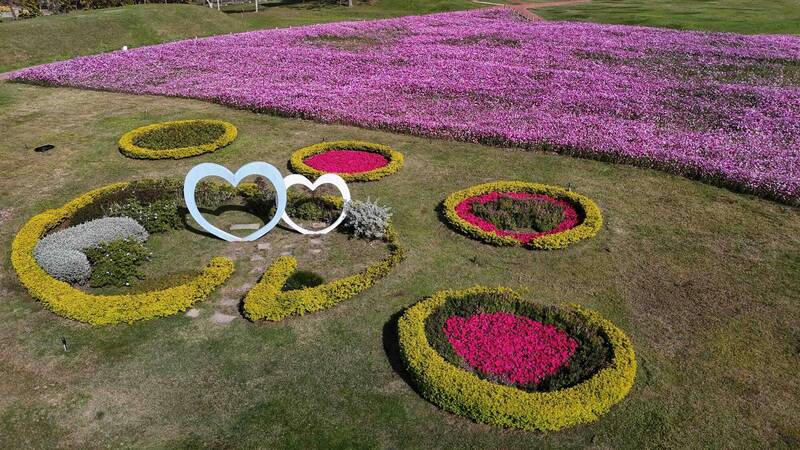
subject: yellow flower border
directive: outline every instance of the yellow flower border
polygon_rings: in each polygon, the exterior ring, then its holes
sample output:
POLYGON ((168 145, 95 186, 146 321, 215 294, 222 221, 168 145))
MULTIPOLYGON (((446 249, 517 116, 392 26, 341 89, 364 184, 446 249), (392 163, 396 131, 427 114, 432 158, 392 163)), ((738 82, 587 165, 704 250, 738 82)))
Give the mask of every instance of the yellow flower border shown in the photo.
POLYGON ((374 181, 395 173, 402 168, 404 161, 403 154, 385 145, 362 141, 352 140, 344 140, 340 141, 325 142, 302 148, 292 154, 290 160, 290 169, 306 177, 315 178, 327 173, 308 166, 304 161, 309 157, 333 149, 345 149, 366 151, 382 155, 388 159, 388 164, 370 171, 354 173, 338 173, 344 180, 353 182, 362 181, 374 181))
POLYGON ((124 182, 110 185, 89 191, 59 208, 46 211, 31 218, 18 232, 12 244, 11 261, 19 279, 32 296, 53 312, 65 317, 94 325, 106 325, 124 323, 172 315, 190 308, 195 302, 203 300, 230 277, 234 270, 233 260, 222 257, 213 258, 197 277, 183 284, 165 289, 135 294, 117 295, 94 295, 84 292, 50 276, 37 263, 34 256, 34 249, 41 237, 84 207, 106 194, 129 185, 124 182))
POLYGON ((190 119, 157 123, 144 126, 125 133, 118 141, 119 149, 123 154, 132 158, 143 159, 181 159, 215 151, 226 146, 236 139, 238 131, 234 125, 226 121, 211 119, 190 119), (212 142, 202 145, 158 150, 134 145, 135 138, 154 130, 185 124, 221 125, 225 130, 223 134, 212 142))
POLYGON ((532 430, 553 431, 578 424, 595 421, 628 394, 634 383, 637 367, 633 345, 625 333, 598 313, 575 305, 567 305, 605 333, 612 347, 612 361, 610 366, 603 369, 587 380, 569 388, 548 392, 528 392, 512 387, 487 381, 448 362, 430 345, 425 332, 426 319, 449 299, 488 293, 517 294, 509 289, 476 286, 470 289, 441 291, 409 308, 398 321, 398 331, 401 354, 407 368, 423 397, 446 410, 488 424, 532 430))
POLYGON ((519 181, 497 181, 476 185, 450 194, 442 203, 442 208, 446 221, 458 231, 466 235, 491 244, 501 246, 514 246, 523 245, 520 241, 508 236, 501 236, 493 232, 486 231, 470 223, 459 216, 455 209, 457 205, 468 198, 493 192, 525 192, 537 194, 544 194, 555 198, 568 201, 581 209, 585 219, 578 225, 562 232, 541 236, 530 241, 524 245, 530 248, 543 250, 560 249, 580 240, 594 237, 602 227, 603 219, 601 211, 597 205, 587 197, 557 186, 519 181))
POLYGON ((330 308, 343 301, 351 298, 369 288, 386 275, 404 259, 404 251, 398 242, 396 230, 390 225, 383 239, 389 246, 390 255, 357 274, 335 280, 315 287, 286 291, 281 290, 286 281, 297 269, 297 260, 290 256, 281 256, 267 268, 259 281, 245 296, 243 307, 246 316, 253 321, 264 319, 271 321, 280 321, 292 315, 302 315, 330 308))

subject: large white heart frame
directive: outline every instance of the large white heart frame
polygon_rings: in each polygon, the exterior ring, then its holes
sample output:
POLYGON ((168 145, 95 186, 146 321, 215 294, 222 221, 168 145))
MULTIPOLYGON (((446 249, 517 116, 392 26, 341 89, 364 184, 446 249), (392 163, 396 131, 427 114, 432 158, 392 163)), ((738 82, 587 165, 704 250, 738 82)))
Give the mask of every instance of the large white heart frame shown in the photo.
POLYGON ((184 183, 184 197, 188 211, 194 220, 203 228, 210 233, 222 239, 230 242, 245 241, 255 241, 269 232, 282 220, 292 229, 306 235, 326 234, 336 228, 345 218, 344 210, 333 224, 321 230, 308 230, 299 226, 286 214, 287 194, 288 187, 299 184, 313 190, 324 184, 333 184, 341 193, 345 203, 351 199, 349 189, 343 179, 335 174, 326 174, 322 176, 313 183, 302 175, 289 175, 284 179, 281 173, 273 165, 263 162, 252 162, 241 167, 235 174, 223 166, 212 163, 203 163, 196 166, 187 173, 184 183), (275 188, 276 194, 276 212, 274 217, 264 226, 247 236, 242 238, 222 230, 208 222, 201 214, 195 200, 196 185, 203 179, 209 177, 220 177, 235 187, 245 178, 252 175, 264 176, 275 188))

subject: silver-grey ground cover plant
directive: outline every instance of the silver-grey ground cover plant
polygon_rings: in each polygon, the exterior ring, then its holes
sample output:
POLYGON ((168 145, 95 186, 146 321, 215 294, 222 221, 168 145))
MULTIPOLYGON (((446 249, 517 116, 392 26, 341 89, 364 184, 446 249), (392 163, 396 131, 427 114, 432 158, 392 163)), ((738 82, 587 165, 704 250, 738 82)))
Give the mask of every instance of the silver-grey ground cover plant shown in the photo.
POLYGON ((35 246, 34 255, 37 262, 47 273, 59 280, 71 283, 85 283, 91 275, 92 271, 91 265, 83 251, 101 244, 123 239, 131 238, 143 242, 147 240, 149 233, 138 223, 129 217, 107 217, 94 220, 47 235, 35 246))
POLYGON ((525 21, 506 9, 486 9, 366 22, 347 22, 195 39, 69 60, 19 71, 13 80, 143 94, 157 94, 205 99, 240 108, 465 141, 553 150, 563 153, 654 168, 795 204, 800 203, 800 36, 753 36, 567 22, 525 21))
POLYGON ((345 219, 342 224, 343 228, 350 231, 357 237, 362 237, 370 239, 378 239, 383 238, 388 227, 391 216, 390 208, 381 206, 375 202, 368 199, 366 201, 350 200, 344 206, 345 219))

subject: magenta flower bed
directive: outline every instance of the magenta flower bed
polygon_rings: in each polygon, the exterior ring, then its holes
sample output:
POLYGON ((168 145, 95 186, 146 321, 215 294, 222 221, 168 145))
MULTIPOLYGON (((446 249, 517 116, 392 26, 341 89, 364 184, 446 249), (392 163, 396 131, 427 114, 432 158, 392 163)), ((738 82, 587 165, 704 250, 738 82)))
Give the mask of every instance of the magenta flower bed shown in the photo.
POLYGON ((164 44, 76 59, 23 70, 11 78, 21 81, 135 93, 157 94, 205 99, 241 108, 473 142, 541 148, 610 161, 635 163, 792 203, 800 203, 800 88, 786 67, 800 63, 800 36, 751 36, 565 22, 525 21, 506 9, 487 9, 376 21, 339 23, 229 35, 164 44))
POLYGON ((337 149, 333 149, 307 157, 303 162, 307 165, 319 171, 335 173, 345 173, 350 174, 367 172, 387 165, 389 161, 385 156, 371 152, 357 150, 337 149))
POLYGON ((525 244, 534 239, 543 236, 562 232, 572 228, 580 223, 580 216, 573 205, 569 202, 541 194, 536 194, 525 192, 492 192, 490 193, 468 198, 456 205, 455 210, 459 217, 485 231, 494 233, 498 235, 511 237, 525 244), (475 203, 484 203, 498 200, 502 197, 508 197, 520 199, 536 199, 550 202, 561 207, 564 212, 564 220, 554 228, 543 232, 529 233, 516 232, 512 230, 499 229, 493 224, 473 214, 472 207, 475 203))
POLYGON ((578 347, 577 341, 561 330, 551 325, 546 325, 528 318, 504 312, 495 313, 479 313, 466 318, 459 316, 452 316, 445 321, 444 332, 456 353, 462 357, 472 367, 487 375, 497 376, 509 382, 523 385, 534 384, 553 374, 566 363, 578 347))

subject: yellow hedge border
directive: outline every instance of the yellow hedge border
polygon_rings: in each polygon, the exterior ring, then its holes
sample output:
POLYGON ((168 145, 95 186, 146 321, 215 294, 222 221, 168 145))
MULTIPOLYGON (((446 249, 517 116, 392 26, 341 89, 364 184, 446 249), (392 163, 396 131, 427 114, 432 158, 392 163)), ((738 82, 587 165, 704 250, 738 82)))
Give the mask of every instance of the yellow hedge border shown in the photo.
POLYGON ((305 159, 332 149, 342 149, 363 151, 380 154, 388 159, 388 164, 370 171, 354 173, 338 173, 345 181, 374 181, 397 172, 404 165, 404 158, 401 153, 387 146, 363 141, 349 140, 325 142, 302 148, 292 154, 290 160, 290 168, 295 172, 311 178, 315 178, 327 173, 313 168, 305 163, 305 159))
POLYGON ((425 331, 426 319, 450 298, 460 298, 478 294, 495 293, 516 295, 512 290, 505 288, 489 288, 478 286, 469 289, 441 291, 409 308, 398 321, 400 351, 407 368, 423 397, 448 411, 490 424, 531 430, 552 431, 582 423, 593 422, 626 396, 632 388, 637 368, 634 350, 631 341, 622 330, 596 312, 574 305, 568 305, 590 323, 599 327, 607 336, 612 348, 612 361, 610 366, 603 369, 587 380, 573 387, 550 392, 530 392, 485 380, 446 361, 429 343, 425 331))
POLYGON ((594 237, 602 227, 603 219, 601 211, 597 205, 587 197, 557 186, 519 181, 497 181, 476 185, 450 194, 442 203, 443 214, 448 223, 463 234, 494 245, 505 246, 511 246, 524 245, 530 248, 546 250, 551 249, 560 249, 580 240, 594 237), (456 206, 466 199, 493 192, 524 192, 547 195, 554 198, 568 201, 580 209, 584 216, 583 222, 572 228, 558 233, 540 236, 531 240, 526 245, 511 237, 499 235, 493 232, 486 231, 461 218, 455 210, 456 206))
POLYGON ((171 315, 189 308, 196 302, 204 299, 216 288, 225 282, 234 271, 234 263, 229 258, 214 257, 198 276, 186 283, 166 289, 128 295, 94 295, 84 292, 50 276, 37 263, 34 256, 35 247, 42 236, 76 213, 81 208, 85 207, 104 195, 118 189, 124 188, 129 183, 116 183, 87 192, 59 208, 46 211, 31 218, 20 230, 12 243, 11 262, 21 282, 32 296, 53 312, 68 318, 94 325, 105 325, 121 323, 131 323, 135 321, 171 315))
POLYGON ((330 308, 343 301, 351 298, 372 286, 387 274, 404 259, 404 252, 398 243, 396 230, 390 225, 383 240, 388 244, 390 255, 359 273, 323 284, 315 287, 286 291, 281 290, 286 281, 297 269, 297 260, 290 256, 282 256, 269 266, 257 284, 246 294, 243 307, 246 316, 253 321, 264 319, 272 321, 280 321, 291 315, 300 315, 330 308))
POLYGON ((234 125, 226 121, 210 119, 192 119, 157 123, 137 128, 123 135, 118 142, 119 150, 128 157, 140 159, 181 159, 215 151, 230 144, 238 136, 238 130, 234 125), (219 125, 225 128, 224 133, 214 141, 203 145, 158 150, 138 146, 134 144, 136 138, 154 130, 185 124, 219 125))

